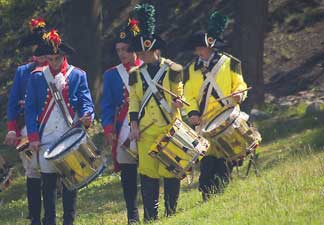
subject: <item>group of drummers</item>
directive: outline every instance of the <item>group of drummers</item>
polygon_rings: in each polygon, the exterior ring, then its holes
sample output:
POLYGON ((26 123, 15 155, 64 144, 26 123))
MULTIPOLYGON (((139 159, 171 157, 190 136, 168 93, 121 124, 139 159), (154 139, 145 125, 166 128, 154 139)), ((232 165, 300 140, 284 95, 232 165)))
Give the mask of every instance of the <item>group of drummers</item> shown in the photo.
MULTIPOLYGON (((253 153, 261 140, 261 136, 248 122, 248 115, 240 111, 239 104, 245 100, 248 88, 242 77, 241 64, 239 60, 219 50, 224 44, 221 38, 228 19, 217 11, 211 14, 205 30, 194 33, 188 39, 185 46, 197 56, 185 69, 179 64, 163 57, 161 53, 166 47, 165 41, 155 33, 155 7, 149 4, 140 4, 134 8, 125 24, 117 34, 113 44, 121 63, 105 71, 100 107, 105 143, 111 147, 114 172, 120 172, 129 225, 139 223, 137 178, 139 174, 144 213, 144 221, 158 220, 159 193, 160 179, 163 178, 164 192, 165 216, 175 215, 180 191, 180 181, 193 172, 193 167, 199 163, 200 167, 199 186, 204 201, 208 200, 212 195, 221 193, 228 183, 233 167, 241 164, 246 156, 253 153)), ((94 180, 106 168, 106 160, 102 153, 93 144, 85 131, 91 126, 94 119, 94 107, 87 81, 86 72, 68 63, 68 56, 74 53, 74 49, 63 41, 57 30, 47 30, 44 19, 31 19, 31 32, 21 40, 20 47, 32 46, 33 50, 33 62, 18 67, 9 96, 7 115, 8 119, 8 132, 5 139, 6 144, 17 147, 25 169, 29 218, 32 225, 56 225, 57 182, 62 179, 63 225, 72 225, 75 221, 77 190, 94 180), (41 221, 41 199, 43 199, 44 216, 41 221)))

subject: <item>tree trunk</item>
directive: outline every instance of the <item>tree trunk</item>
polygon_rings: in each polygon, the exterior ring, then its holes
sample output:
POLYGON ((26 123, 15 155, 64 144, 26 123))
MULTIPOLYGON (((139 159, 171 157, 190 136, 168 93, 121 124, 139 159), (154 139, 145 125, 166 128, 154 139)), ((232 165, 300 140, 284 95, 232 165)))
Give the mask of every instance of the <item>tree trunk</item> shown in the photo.
POLYGON ((87 72, 89 85, 95 104, 97 105, 100 96, 102 68, 102 43, 101 39, 102 29, 102 0, 72 0, 68 2, 66 17, 66 35, 68 35, 68 39, 72 46, 76 49, 76 54, 72 55, 70 61, 75 65, 81 68, 87 72))
POLYGON ((268 0, 246 0, 244 1, 237 1, 236 6, 235 31, 234 29, 235 35, 233 46, 234 55, 238 57, 242 62, 243 76, 248 85, 254 87, 249 93, 249 97, 247 101, 248 108, 257 107, 264 102, 264 90, 263 67, 264 37, 267 22, 268 0))

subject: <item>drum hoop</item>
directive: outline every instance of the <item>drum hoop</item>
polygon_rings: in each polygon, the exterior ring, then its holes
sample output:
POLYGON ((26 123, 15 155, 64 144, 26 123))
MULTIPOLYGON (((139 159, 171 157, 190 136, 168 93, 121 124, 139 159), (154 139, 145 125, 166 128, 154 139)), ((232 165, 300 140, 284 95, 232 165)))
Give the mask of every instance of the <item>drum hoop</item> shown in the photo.
POLYGON ((76 144, 83 138, 85 137, 86 133, 83 129, 79 128, 75 128, 67 134, 62 136, 62 137, 47 149, 44 155, 44 158, 47 160, 54 160, 65 154, 76 144), (55 148, 59 144, 65 139, 69 137, 70 137, 80 131, 81 131, 81 136, 75 140, 72 144, 63 150, 63 151, 56 155, 51 157, 49 157, 49 155, 55 148))
MULTIPOLYGON (((233 124, 239 116, 241 112, 242 111, 240 111, 237 116, 238 117, 236 117, 232 120, 228 126, 221 130, 221 132, 219 132, 219 134, 224 132, 227 128, 233 124)), ((214 120, 212 120, 206 124, 205 128, 203 128, 203 132, 206 133, 210 133, 206 130, 207 126, 208 128, 214 120)), ((235 111, 235 107, 231 107, 226 110, 217 115, 214 119, 215 119, 221 115, 222 114, 231 109, 234 109, 235 111)))
POLYGON ((18 147, 17 145, 16 149, 18 152, 19 153, 23 152, 27 149, 29 148, 29 143, 28 142, 18 147))
POLYGON ((103 173, 103 172, 106 168, 107 167, 106 164, 104 164, 99 167, 100 169, 95 173, 91 176, 88 177, 88 178, 78 185, 76 185, 71 188, 67 186, 67 189, 71 191, 78 190, 83 188, 87 186, 94 180, 103 173))

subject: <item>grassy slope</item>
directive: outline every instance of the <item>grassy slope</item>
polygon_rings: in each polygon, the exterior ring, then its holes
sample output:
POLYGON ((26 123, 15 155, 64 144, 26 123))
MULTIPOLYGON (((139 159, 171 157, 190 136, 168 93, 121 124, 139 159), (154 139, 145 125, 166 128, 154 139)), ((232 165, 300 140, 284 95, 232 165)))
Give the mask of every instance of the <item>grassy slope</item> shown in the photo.
MULTIPOLYGON (((322 135, 324 131, 324 114, 310 115, 304 115, 304 106, 285 109, 267 109, 272 112, 272 118, 258 123, 265 140, 261 147, 258 161, 261 177, 256 177, 252 172, 249 178, 245 179, 238 178, 235 172, 233 181, 226 190, 224 194, 216 197, 207 203, 202 203, 200 194, 197 190, 197 173, 193 184, 189 186, 183 181, 177 216, 170 218, 163 218, 163 202, 161 194, 160 210, 161 220, 152 224, 259 224, 320 224, 324 219, 323 209, 324 205, 324 154, 323 150, 324 142, 322 135)), ((107 173, 79 192, 77 224, 126 224, 126 219, 124 205, 118 176, 107 173)), ((18 177, 8 191, 0 194, 0 198, 4 203, 0 209, 0 224, 27 224, 26 215, 26 206, 24 182, 24 177, 18 177)), ((58 220, 62 217, 61 204, 58 204, 58 220)))

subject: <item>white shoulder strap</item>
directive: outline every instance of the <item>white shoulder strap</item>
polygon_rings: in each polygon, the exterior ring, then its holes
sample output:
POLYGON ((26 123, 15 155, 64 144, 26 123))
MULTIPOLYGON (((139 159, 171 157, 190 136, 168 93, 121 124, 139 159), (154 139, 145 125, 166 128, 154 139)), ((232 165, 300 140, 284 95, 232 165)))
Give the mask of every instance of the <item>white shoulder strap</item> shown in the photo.
MULTIPOLYGON (((54 99, 56 104, 60 107, 60 103, 63 107, 64 108, 58 107, 60 108, 62 113, 67 120, 68 125, 71 126, 73 122, 73 120, 66 105, 61 92, 55 92, 52 87, 52 85, 55 86, 54 81, 53 83, 54 79, 53 76, 49 68, 49 66, 47 66, 43 68, 43 74, 44 72, 45 79, 51 92, 53 97, 52 99, 54 99)), ((68 77, 74 68, 71 64, 65 75, 66 79, 68 77)))
MULTIPOLYGON (((160 93, 159 92, 157 88, 154 84, 154 82, 158 82, 164 73, 168 66, 167 64, 163 64, 162 66, 154 77, 153 80, 151 79, 149 74, 146 68, 144 67, 140 68, 142 69, 140 70, 146 82, 149 87, 146 91, 142 99, 141 103, 141 107, 139 113, 140 116, 142 111, 143 110, 151 96, 153 95, 151 94, 157 95, 160 93)), ((173 113, 172 112, 169 106, 164 98, 160 96, 156 96, 159 101, 164 109, 169 113, 173 113)))
MULTIPOLYGON (((220 98, 224 96, 221 90, 217 84, 216 81, 216 79, 219 73, 219 71, 222 66, 228 58, 227 56, 223 55, 222 56, 215 65, 211 71, 206 74, 206 78, 201 87, 200 90, 198 99, 200 104, 203 99, 204 92, 208 84, 211 85, 208 87, 207 94, 207 95, 205 99, 206 103, 202 113, 207 109, 207 102, 212 92, 212 90, 215 90, 220 98)), ((225 105, 227 104, 226 100, 225 100, 221 102, 225 105)))
POLYGON ((118 66, 116 67, 119 74, 123 82, 126 87, 128 92, 130 91, 129 84, 129 75, 124 65, 122 64, 118 64, 120 65, 116 65, 118 66))

